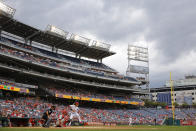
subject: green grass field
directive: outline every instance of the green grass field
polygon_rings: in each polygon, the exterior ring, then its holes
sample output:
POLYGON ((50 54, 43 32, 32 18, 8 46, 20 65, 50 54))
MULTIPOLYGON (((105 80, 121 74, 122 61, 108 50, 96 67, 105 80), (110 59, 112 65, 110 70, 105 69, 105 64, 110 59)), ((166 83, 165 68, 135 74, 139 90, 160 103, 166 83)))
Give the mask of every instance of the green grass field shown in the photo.
POLYGON ((128 130, 135 131, 196 131, 196 126, 131 126, 133 127, 125 126, 108 127, 107 126, 103 127, 98 127, 86 126, 84 127, 74 127, 58 128, 52 128, 54 127, 48 128, 44 128, 34 127, 36 128, 30 127, 22 127, 4 128, 0 128, 0 131, 45 131, 56 131, 54 130, 63 131, 82 131, 88 130, 86 131, 105 131, 109 130, 122 131, 128 130))

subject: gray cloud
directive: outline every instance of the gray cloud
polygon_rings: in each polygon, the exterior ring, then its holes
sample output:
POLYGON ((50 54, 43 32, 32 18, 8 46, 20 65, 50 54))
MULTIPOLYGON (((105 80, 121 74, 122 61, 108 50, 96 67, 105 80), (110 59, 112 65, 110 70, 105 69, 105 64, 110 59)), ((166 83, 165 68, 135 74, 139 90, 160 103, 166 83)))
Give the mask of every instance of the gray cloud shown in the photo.
POLYGON ((185 0, 174 1, 176 0, 168 2, 169 1, 152 1, 145 4, 147 4, 145 7, 149 18, 148 25, 150 29, 150 31, 147 35, 148 40, 156 41, 157 42, 156 46, 160 51, 161 55, 165 55, 163 56, 166 57, 163 62, 171 62, 179 57, 184 54, 189 52, 190 50, 194 50, 196 49, 195 41, 196 43, 195 35, 196 27, 192 25, 196 22, 196 20, 194 16, 196 16, 196 1, 192 0, 187 1, 185 0))

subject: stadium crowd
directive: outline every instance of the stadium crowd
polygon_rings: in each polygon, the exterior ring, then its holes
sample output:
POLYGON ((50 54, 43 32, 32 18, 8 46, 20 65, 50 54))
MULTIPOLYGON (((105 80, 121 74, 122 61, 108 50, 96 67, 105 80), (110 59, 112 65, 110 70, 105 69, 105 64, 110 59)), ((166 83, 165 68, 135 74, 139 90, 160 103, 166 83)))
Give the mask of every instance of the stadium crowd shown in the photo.
POLYGON ((1 46, 0 51, 4 53, 7 53, 11 55, 14 55, 23 59, 25 59, 32 62, 36 62, 37 63, 46 65, 51 66, 54 68, 59 68, 64 70, 68 70, 81 73, 84 73, 97 76, 123 80, 136 81, 134 78, 121 75, 117 74, 117 72, 109 67, 101 63, 84 60, 72 57, 59 54, 38 48, 27 45, 11 40, 7 39, 8 38, 1 37, 1 41, 3 44, 3 42, 7 44, 5 45, 9 45, 17 47, 26 50, 17 50, 13 49, 3 46, 1 46), (34 55, 36 54, 41 54, 39 55, 34 55))
POLYGON ((0 85, 13 86, 15 86, 21 88, 38 88, 38 86, 26 84, 18 83, 13 81, 2 79, 0 77, 0 85))
MULTIPOLYGON (((113 100, 131 101, 140 102, 144 102, 138 98, 137 98, 134 96, 127 95, 127 96, 118 96, 110 94, 111 95, 106 95, 102 93, 97 92, 95 89, 86 89, 74 87, 68 86, 65 87, 67 88, 51 87, 43 88, 43 90, 44 90, 53 96, 56 96, 56 94, 62 95, 66 95, 82 97, 93 98, 106 99, 113 100)), ((36 89, 39 87, 37 86, 29 85, 27 84, 17 83, 13 81, 2 79, 0 79, 0 85, 5 86, 15 86, 21 88, 32 88, 36 89)))
MULTIPOLYGON (((101 109, 87 108, 81 107, 80 110, 80 114, 82 121, 89 122, 100 122, 105 123, 103 122, 123 123, 127 123, 130 116, 133 120, 133 123, 138 124, 153 124, 156 118, 157 124, 161 124, 166 117, 170 117, 173 115, 172 114, 171 110, 161 109, 158 110, 153 108, 136 109, 128 110, 122 110, 109 109, 105 110, 101 109)), ((4 115, 5 114, 10 117, 38 119, 42 116, 43 112, 49 108, 54 103, 47 102, 44 100, 38 98, 32 97, 21 97, 17 98, 13 98, 8 100, 2 99, 0 99, 1 107, 0 105, 1 111, 4 115)), ((180 109, 176 111, 176 118, 181 119, 196 119, 196 110, 192 110, 192 109, 188 110, 180 109)), ((52 119, 57 120, 59 115, 64 111, 70 112, 67 105, 55 104, 56 108, 56 111, 51 115, 52 119)), ((64 118, 66 119, 70 118, 68 116, 64 118)))
MULTIPOLYGON (((113 73, 115 71, 103 64, 84 60, 80 60, 76 58, 58 54, 34 47, 16 42, 5 38, 1 38, 1 42, 5 42, 13 45, 22 49, 29 50, 29 51, 17 50, 3 45, 0 46, 0 52, 3 53, 27 60, 27 61, 49 66, 60 69, 89 74, 97 76, 107 77, 116 79, 136 81, 135 79, 123 76, 113 73), (36 55, 35 53, 40 54, 41 55, 36 55), (29 52, 34 52, 34 54, 29 52)), ((138 109, 127 110, 119 109, 101 109, 81 107, 80 109, 80 113, 82 121, 91 122, 102 122, 127 123, 131 116, 134 124, 150 124, 154 123, 155 118, 158 124, 162 123, 166 117, 171 117, 172 115, 171 110, 161 109, 153 109, 146 108, 138 110, 138 109)), ((21 97, 19 98, 14 98, 10 100, 0 99, 1 107, 1 114, 3 114, 10 117, 23 118, 40 119, 44 111, 53 104, 44 100, 33 97, 21 97)), ((54 94, 59 94, 76 96, 83 97, 96 98, 116 100, 135 101, 142 101, 138 99, 128 96, 119 96, 105 95, 97 92, 84 90, 80 89, 74 90, 74 88, 66 88, 47 88, 47 92, 48 91, 54 94)), ((176 111, 176 117, 179 119, 195 119, 196 110, 185 110, 181 109, 176 111)), ((57 108, 55 112, 51 115, 54 120, 57 120, 59 115, 65 110, 69 110, 67 105, 62 105, 56 104, 57 108)), ((13 86, 23 87, 28 85, 6 81, 4 80, 0 80, 0 84, 4 85, 13 86)), ((68 117, 64 118, 68 120, 68 117)))
POLYGON ((58 94, 65 95, 76 96, 80 97, 95 98, 103 99, 116 100, 128 101, 143 102, 143 101, 139 99, 129 95, 119 96, 118 94, 118 96, 110 94, 105 95, 105 94, 97 92, 96 90, 92 89, 91 90, 87 89, 86 90, 81 88, 68 87, 68 86, 65 88, 59 88, 49 87, 44 89, 49 92, 49 93, 53 95, 58 94))
MULTIPOLYGON (((52 123, 56 123, 64 115, 63 119, 66 121, 71 120, 69 116, 76 115, 77 112, 84 123, 108 123, 115 123, 128 124, 131 117, 133 124, 146 124, 151 125, 155 123, 162 125, 164 121, 167 117, 172 117, 172 113, 171 109, 167 109, 147 108, 139 106, 134 106, 127 102, 127 104, 105 103, 102 102, 78 100, 57 98, 56 94, 76 96, 80 97, 97 98, 102 99, 143 102, 142 100, 132 96, 132 93, 138 93, 136 88, 131 88, 136 92, 127 93, 119 91, 124 85, 124 90, 128 88, 131 90, 127 85, 139 85, 139 82, 134 78, 118 74, 118 72, 102 63, 85 60, 80 58, 75 58, 64 54, 60 54, 55 47, 47 47, 39 48, 44 45, 35 42, 29 41, 29 38, 35 40, 35 36, 41 32, 40 38, 36 37, 43 41, 49 38, 43 31, 35 31, 35 29, 16 20, 3 15, 8 14, 3 11, 1 17, 2 28, 1 35, 6 37, 0 37, 0 52, 1 58, 0 63, 2 72, 2 76, 6 76, 14 78, 18 77, 16 81, 26 81, 23 83, 38 83, 39 87, 37 86, 19 83, 7 80, 0 79, 0 121, 6 121, 12 124, 11 119, 19 120, 20 119, 26 119, 28 122, 28 126, 43 126, 42 119, 45 114, 46 118, 46 124, 51 117, 52 123), (28 92, 20 92, 20 90, 12 90, 12 85, 21 88, 33 88, 34 95, 28 92), (53 86, 52 84, 57 85, 64 86, 66 82, 76 87, 68 87, 62 88, 53 86), (111 90, 105 89, 105 92, 98 87, 102 86, 110 86, 111 90), (81 80, 76 78, 76 74, 80 74, 80 76, 88 76, 81 80), (18 36, 24 36, 25 43, 20 41, 18 36), (119 94, 112 94, 116 86, 119 94), (106 85, 104 82, 100 82, 102 78, 107 79, 106 85), (89 85, 97 90, 85 89, 90 86, 89 85), (94 78, 87 81, 84 81, 88 78, 94 78), (81 102, 79 109, 77 103, 81 102), (66 78, 62 72, 66 72, 66 78), (103 105, 103 107, 95 106, 97 105, 103 105), (52 78, 53 78, 51 82, 47 82, 52 78), (32 80, 36 82, 28 82, 32 80), (50 87, 44 86, 48 84, 50 87), (8 74, 8 71, 13 73, 8 74), (33 34, 29 35, 31 31, 33 34), (21 30, 24 27, 28 27, 21 30), (13 39, 18 41, 11 40, 13 39)), ((180 119, 196 119, 196 110, 190 109, 176 109, 175 118, 180 119)), ((139 77, 138 80, 145 82, 145 78, 139 77)), ((49 44, 50 46, 54 46, 53 44, 49 44)), ((51 37, 52 41, 55 39, 51 37)), ((61 42, 56 45, 60 45, 61 42)))

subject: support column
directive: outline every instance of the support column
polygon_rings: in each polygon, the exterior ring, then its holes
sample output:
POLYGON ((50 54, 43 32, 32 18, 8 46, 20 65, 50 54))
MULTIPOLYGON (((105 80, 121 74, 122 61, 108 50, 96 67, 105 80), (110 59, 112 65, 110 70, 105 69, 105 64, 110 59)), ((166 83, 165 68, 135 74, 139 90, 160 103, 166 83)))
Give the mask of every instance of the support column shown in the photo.
POLYGON ((32 40, 30 40, 30 46, 32 46, 32 40))
POLYGON ((53 45, 52 48, 52 52, 54 52, 55 47, 53 45))
POLYGON ((77 52, 75 56, 77 59, 78 56, 77 52))
POLYGON ((28 39, 24 38, 25 44, 28 44, 28 39))

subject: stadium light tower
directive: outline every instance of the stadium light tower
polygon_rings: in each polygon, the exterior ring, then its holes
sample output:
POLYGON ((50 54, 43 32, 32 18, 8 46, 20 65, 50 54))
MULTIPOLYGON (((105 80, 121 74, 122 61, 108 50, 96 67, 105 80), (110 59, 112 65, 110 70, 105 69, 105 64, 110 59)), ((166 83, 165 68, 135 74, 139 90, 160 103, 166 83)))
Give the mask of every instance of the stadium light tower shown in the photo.
POLYGON ((13 8, 7 5, 2 1, 0 1, 0 14, 2 14, 12 18, 14 15, 16 10, 13 8))
POLYGON ((52 25, 48 25, 46 28, 46 32, 53 33, 51 34, 56 35, 60 37, 65 38, 68 36, 68 32, 65 31, 61 29, 56 27, 57 26, 52 25))
POLYGON ((94 47, 100 48, 106 50, 108 50, 109 51, 111 46, 112 45, 101 42, 93 40, 92 45, 94 47))
POLYGON ((71 41, 75 41, 74 42, 88 46, 91 40, 87 38, 74 34, 72 34, 71 37, 71 41))
POLYGON ((141 82, 141 84, 146 85, 146 89, 148 89, 150 94, 149 79, 149 62, 148 47, 137 46, 140 44, 138 43, 135 44, 131 45, 129 43, 128 48, 128 65, 126 73, 127 73, 127 76, 131 75, 132 77, 136 77, 137 80, 141 82))

